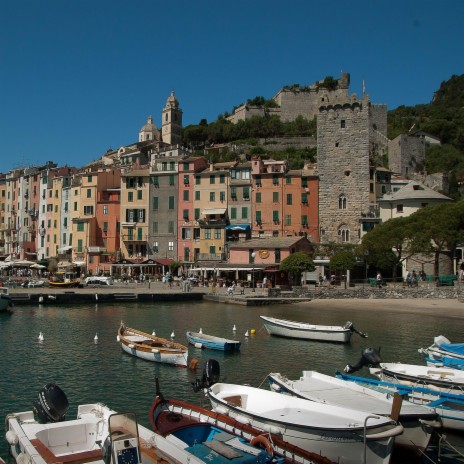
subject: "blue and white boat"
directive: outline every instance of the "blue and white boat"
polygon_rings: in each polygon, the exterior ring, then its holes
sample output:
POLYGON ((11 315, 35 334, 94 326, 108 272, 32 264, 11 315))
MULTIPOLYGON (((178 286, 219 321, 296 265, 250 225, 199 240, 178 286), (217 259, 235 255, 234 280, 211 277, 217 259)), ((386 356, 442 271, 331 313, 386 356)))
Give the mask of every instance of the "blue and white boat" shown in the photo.
POLYGON ((444 428, 456 430, 460 431, 464 431, 464 394, 451 393, 417 386, 408 385, 392 382, 370 379, 337 372, 336 377, 343 380, 353 382, 380 392, 389 393, 393 395, 396 392, 403 396, 403 400, 416 404, 430 407, 435 409, 442 421, 444 428))
POLYGON ((427 348, 420 348, 418 351, 432 361, 443 361, 443 365, 447 367, 451 367, 460 369, 464 369, 464 343, 451 343, 450 340, 442 335, 440 335, 434 338, 434 343, 427 348), (453 359, 461 361, 456 364, 463 367, 448 366, 444 363, 452 362, 453 359))
POLYGON ((447 357, 443 357, 442 356, 440 360, 430 357, 426 357, 425 360, 428 366, 443 367, 445 367, 455 369, 464 370, 464 360, 459 359, 457 358, 447 357))
POLYGON ((193 345, 197 348, 210 349, 224 351, 237 351, 240 349, 241 343, 240 341, 227 339, 211 335, 204 334, 201 332, 194 332, 188 331, 186 334, 189 343, 193 345))

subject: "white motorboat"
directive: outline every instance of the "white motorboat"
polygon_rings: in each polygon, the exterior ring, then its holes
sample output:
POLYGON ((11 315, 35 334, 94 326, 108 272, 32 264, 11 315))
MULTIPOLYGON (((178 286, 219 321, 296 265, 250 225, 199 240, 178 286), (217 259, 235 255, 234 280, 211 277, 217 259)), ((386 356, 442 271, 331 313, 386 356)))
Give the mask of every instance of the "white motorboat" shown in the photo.
POLYGON ((268 375, 271 389, 280 393, 285 393, 308 400, 330 405, 344 407, 384 416, 391 417, 400 422, 404 429, 404 433, 395 438, 395 445, 411 448, 419 452, 423 452, 427 448, 434 430, 442 425, 437 413, 433 408, 421 406, 406 402, 402 402, 399 414, 395 414, 394 393, 382 393, 354 383, 325 375, 314 371, 303 371, 303 375, 297 380, 290 380, 278 373, 272 373, 268 375))
POLYGON ((66 397, 60 388, 53 384, 47 384, 40 393, 39 399, 34 405, 34 410, 10 414, 6 418, 6 437, 11 455, 18 464, 49 464, 53 463, 70 464, 152 464, 167 462, 200 464, 205 462, 169 440, 138 424, 134 413, 117 413, 103 404, 86 404, 78 406, 76 419, 65 420, 63 411, 68 405, 66 397))
POLYGON ((252 387, 221 383, 216 383, 206 390, 214 410, 219 413, 228 415, 237 421, 276 435, 292 444, 309 451, 316 450, 333 461, 348 464, 368 463, 373 464, 385 464, 389 463, 395 437, 403 432, 403 427, 389 418, 350 409, 313 402, 252 387))
POLYGON ((317 325, 308 323, 275 318, 266 316, 260 316, 268 333, 273 335, 290 338, 294 338, 319 341, 345 343, 349 342, 354 331, 366 339, 367 335, 355 328, 351 322, 347 322, 344 326, 337 326, 317 325))
POLYGON ((401 383, 408 385, 423 386, 427 388, 434 388, 443 391, 451 391, 454 393, 462 393, 464 390, 464 371, 445 367, 435 367, 416 365, 397 363, 380 363, 378 367, 370 367, 370 373, 381 380, 389 382, 401 383))

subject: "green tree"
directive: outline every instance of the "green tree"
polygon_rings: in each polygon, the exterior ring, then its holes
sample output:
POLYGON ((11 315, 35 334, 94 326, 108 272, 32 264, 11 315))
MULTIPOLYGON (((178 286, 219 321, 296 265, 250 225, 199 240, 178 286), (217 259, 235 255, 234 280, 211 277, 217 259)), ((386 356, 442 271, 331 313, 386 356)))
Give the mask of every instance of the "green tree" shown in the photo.
MULTIPOLYGON (((357 263, 357 260, 354 252, 350 250, 344 250, 336 253, 331 257, 330 262, 330 267, 331 271, 336 271, 346 273, 346 271, 350 271, 354 269, 357 263)), ((345 280, 345 286, 346 284, 346 278, 345 280)))
POLYGON ((306 253, 301 251, 302 252, 296 252, 292 254, 283 260, 280 264, 280 270, 288 272, 290 279, 291 283, 297 283, 301 282, 301 276, 302 272, 310 272, 315 270, 315 266, 313 261, 310 256, 306 253))

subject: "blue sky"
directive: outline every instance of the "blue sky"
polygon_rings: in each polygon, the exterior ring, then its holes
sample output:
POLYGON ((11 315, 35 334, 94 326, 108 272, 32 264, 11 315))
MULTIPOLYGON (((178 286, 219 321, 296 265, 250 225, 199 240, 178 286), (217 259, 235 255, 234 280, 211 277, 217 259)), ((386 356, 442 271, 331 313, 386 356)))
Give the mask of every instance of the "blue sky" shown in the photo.
POLYGON ((106 150, 136 141, 140 128, 151 114, 160 128, 162 109, 170 92, 174 90, 184 114, 184 125, 197 124, 204 117, 209 123, 226 111, 258 95, 270 98, 285 84, 309 85, 329 75, 338 78, 341 71, 351 73, 351 92, 361 94, 363 79, 372 102, 387 104, 389 109, 429 102, 442 81, 464 73, 464 2, 460 0, 431 1, 395 0, 312 1, 242 0, 183 0, 171 1, 143 0, 3 0, 0 12, 0 171, 52 161, 79 167, 101 156, 106 150))

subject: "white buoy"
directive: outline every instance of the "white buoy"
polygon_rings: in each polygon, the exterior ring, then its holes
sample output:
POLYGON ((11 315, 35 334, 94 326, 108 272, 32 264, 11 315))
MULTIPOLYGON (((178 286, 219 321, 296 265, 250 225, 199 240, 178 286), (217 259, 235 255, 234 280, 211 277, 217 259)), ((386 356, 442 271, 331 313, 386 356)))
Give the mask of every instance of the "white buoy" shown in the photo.
POLYGON ((52 300, 56 300, 56 297, 53 295, 48 295, 48 299, 52 300))
POLYGON ((201 327, 199 330, 199 334, 203 334, 202 329, 201 327))
POLYGON ((97 332, 94 338, 94 343, 97 344, 98 342, 98 335, 97 332))
POLYGON ((38 338, 38 339, 41 343, 44 339, 44 337, 42 333, 43 332, 40 332, 38 338))
POLYGON ((249 331, 247 330, 245 334, 245 337, 248 337, 249 335, 249 331))
POLYGON ((43 296, 40 296, 39 299, 39 304, 42 304, 44 300, 43 296))
POLYGON ((172 331, 171 336, 171 338, 175 338, 175 334, 174 331, 172 331))
POLYGON ((152 336, 156 336, 155 328, 154 330, 153 328, 152 335, 152 336))
POLYGON ((232 330, 235 331, 237 330, 236 327, 235 323, 232 330))
POLYGON ((95 294, 95 298, 97 302, 98 300, 98 294, 95 294))

